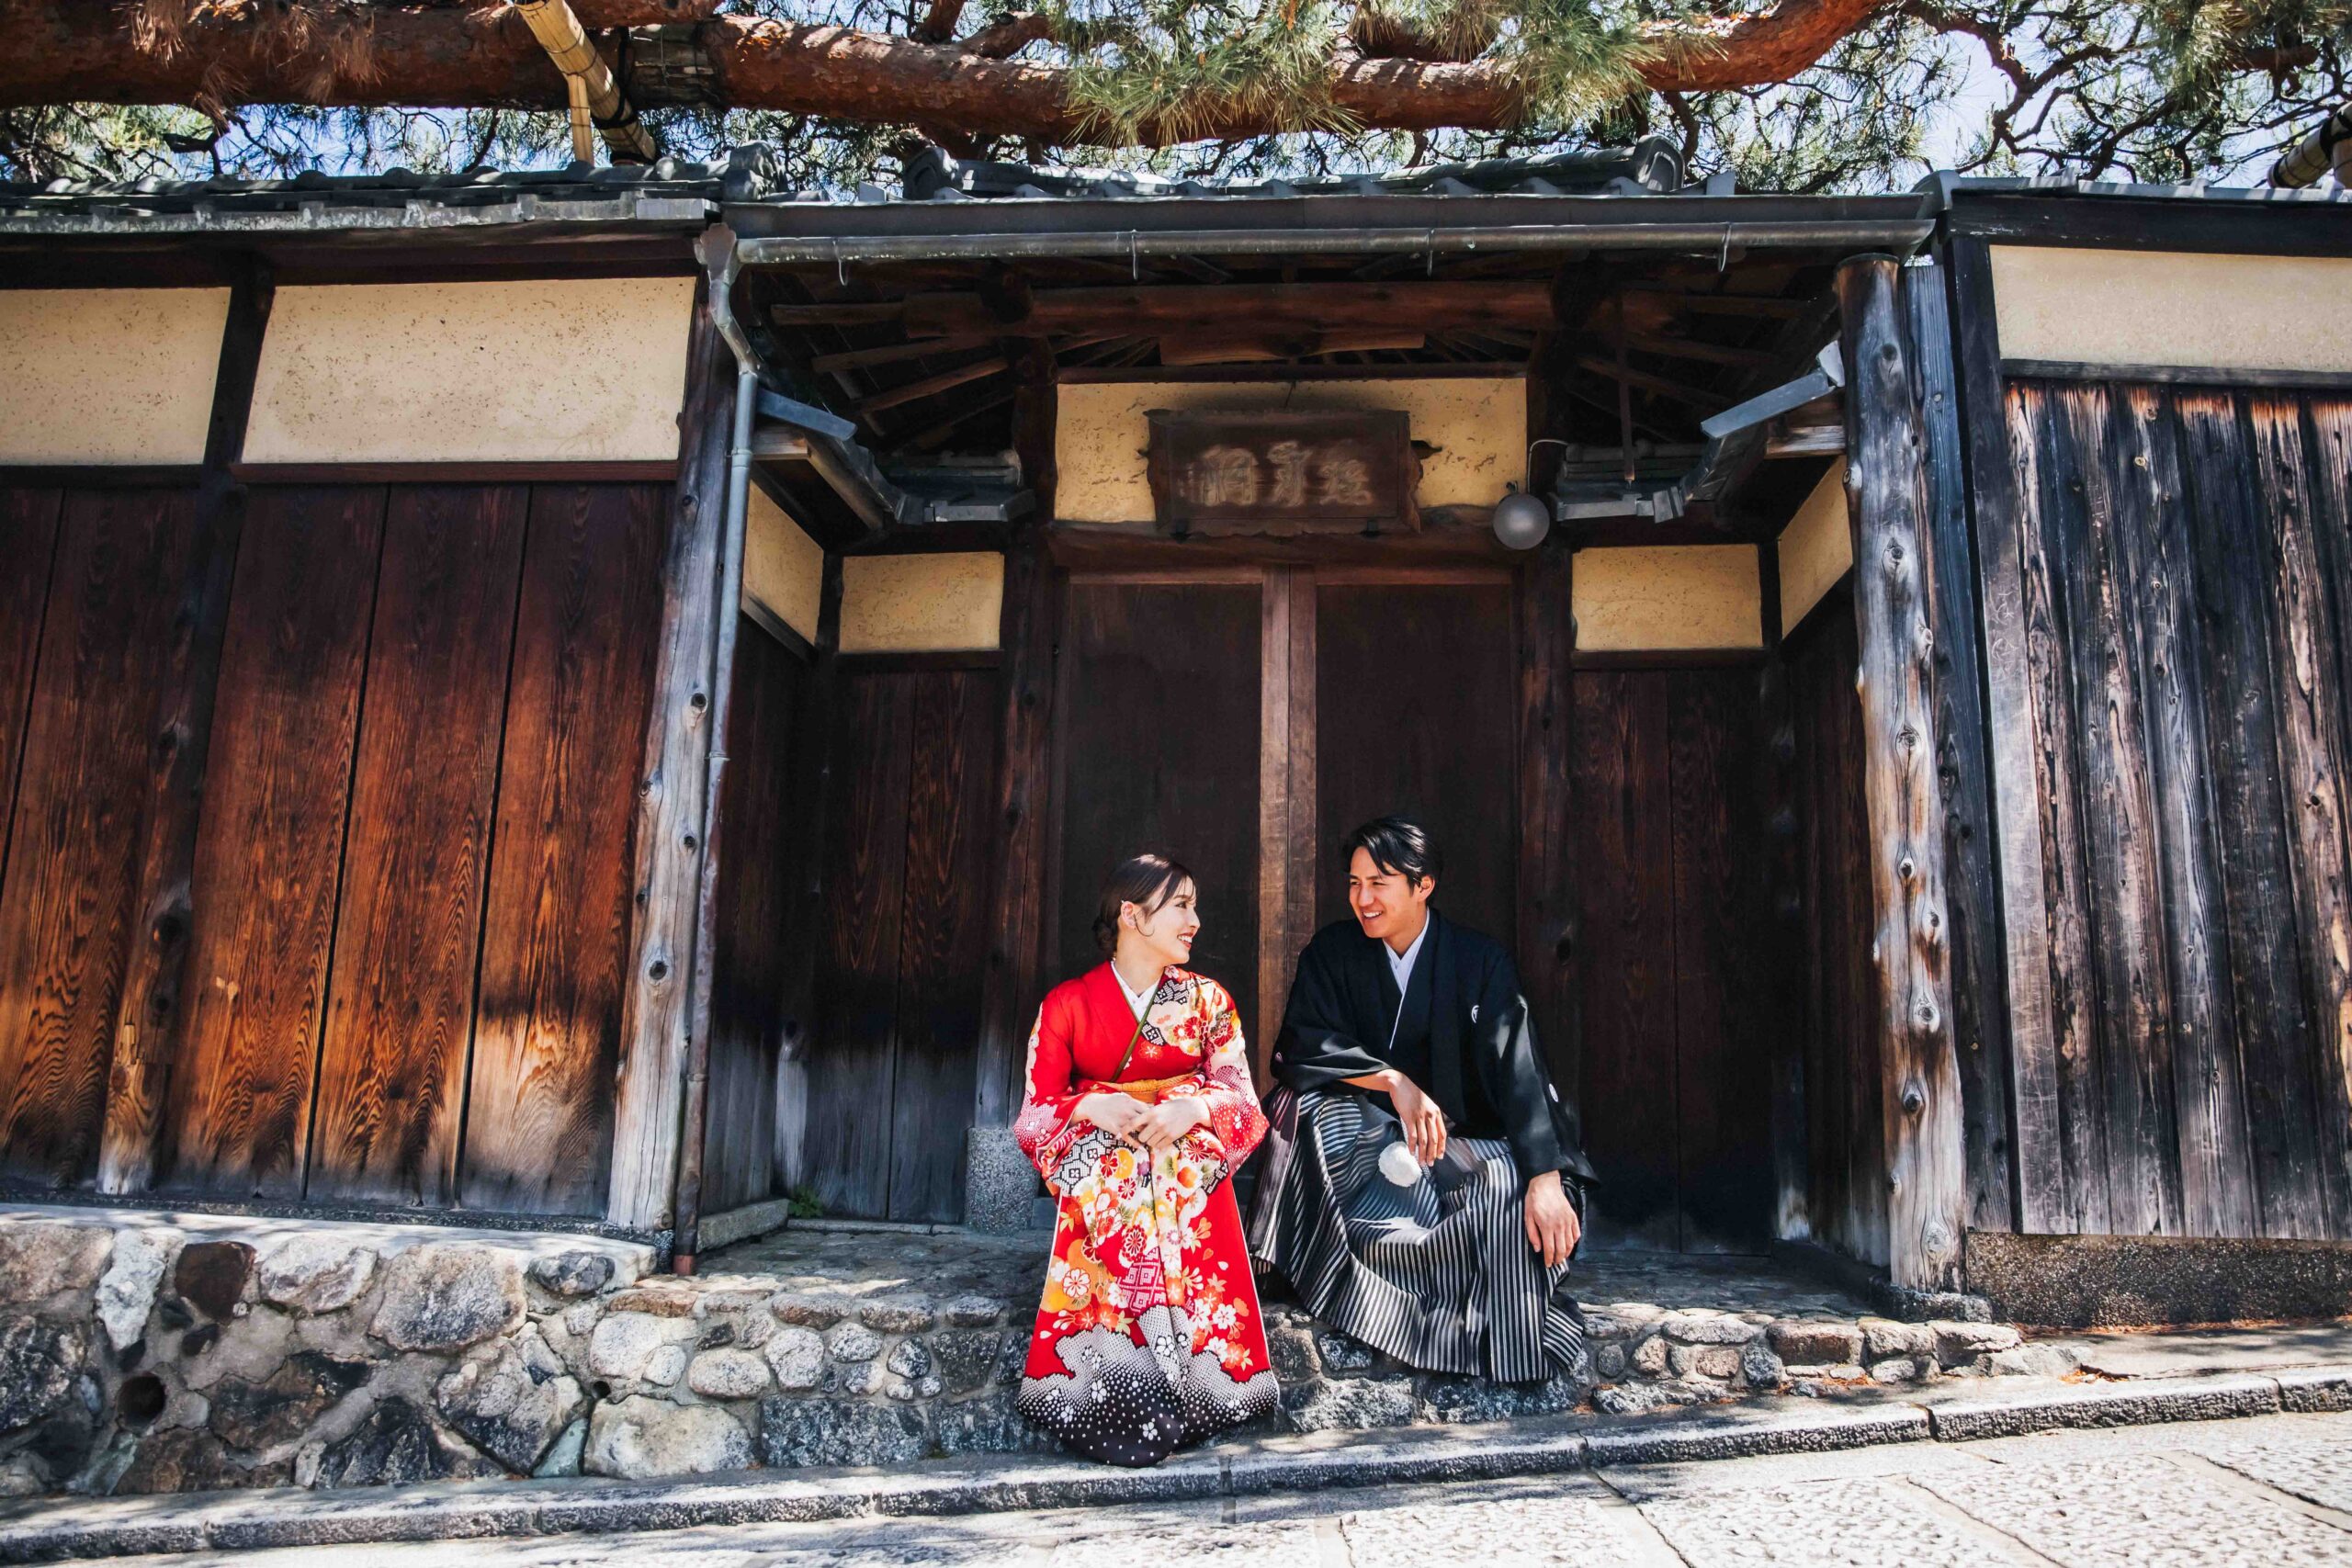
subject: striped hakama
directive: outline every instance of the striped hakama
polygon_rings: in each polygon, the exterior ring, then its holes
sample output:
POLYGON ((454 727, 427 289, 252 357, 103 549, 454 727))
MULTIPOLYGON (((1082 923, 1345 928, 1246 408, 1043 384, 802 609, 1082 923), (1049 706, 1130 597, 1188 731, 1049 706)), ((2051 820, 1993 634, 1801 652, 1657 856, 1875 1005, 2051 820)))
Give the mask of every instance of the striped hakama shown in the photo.
POLYGON ((1523 1217, 1524 1184, 1505 1140, 1455 1135, 1450 1145, 1476 1157, 1476 1171, 1454 1180, 1444 1161, 1409 1188, 1392 1184, 1377 1169, 1381 1150, 1403 1136, 1385 1103, 1345 1089, 1296 1094, 1284 1088, 1270 1098, 1269 1115, 1293 1136, 1276 1140, 1277 1159, 1262 1172, 1250 1240, 1253 1255, 1290 1280, 1302 1304, 1318 1320, 1420 1371, 1483 1376, 1501 1383, 1534 1382, 1567 1371, 1585 1375, 1583 1319, 1573 1300, 1556 1292, 1569 1265, 1547 1269, 1526 1238, 1523 1217))

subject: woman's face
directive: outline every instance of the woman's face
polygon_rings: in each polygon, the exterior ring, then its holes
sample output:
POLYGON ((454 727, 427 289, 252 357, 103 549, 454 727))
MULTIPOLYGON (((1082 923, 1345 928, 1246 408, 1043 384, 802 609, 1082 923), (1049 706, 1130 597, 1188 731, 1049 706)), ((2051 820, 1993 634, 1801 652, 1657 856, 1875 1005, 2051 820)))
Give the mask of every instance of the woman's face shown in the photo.
POLYGON ((1132 902, 1123 905, 1124 940, 1140 944, 1143 951, 1165 965, 1188 964, 1193 944, 1200 927, 1195 886, 1188 879, 1182 882, 1157 908, 1148 910, 1132 902))

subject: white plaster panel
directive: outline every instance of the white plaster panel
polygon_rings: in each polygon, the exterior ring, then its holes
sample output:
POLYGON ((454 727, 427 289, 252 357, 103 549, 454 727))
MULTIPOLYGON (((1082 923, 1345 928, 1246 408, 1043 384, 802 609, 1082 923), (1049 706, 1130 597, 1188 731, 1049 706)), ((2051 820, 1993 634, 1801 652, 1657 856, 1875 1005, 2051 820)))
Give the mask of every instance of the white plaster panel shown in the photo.
POLYGON ((751 488, 745 542, 743 592, 783 623, 812 643, 816 640, 825 558, 821 547, 756 484, 751 488))
POLYGON ((1572 600, 1577 627, 1575 647, 1583 651, 1743 649, 1761 646, 1760 592, 1756 549, 1748 545, 1598 547, 1577 551, 1572 566, 1572 600))
POLYGON ((1777 544, 1781 603, 1781 625, 1784 631, 1794 626, 1850 569, 1853 563, 1851 533, 1845 491, 1846 459, 1836 458, 1781 533, 1777 544))
POLYGON ((843 558, 839 649, 843 653, 941 651, 990 649, 999 647, 1003 581, 1003 557, 983 552, 843 558))
POLYGON ((2105 250, 1996 245, 1990 249, 2002 356, 2108 365, 2331 371, 2352 370, 2352 259, 2105 250))
POLYGON ((301 287, 277 290, 263 350, 243 457, 259 463, 660 461, 675 459, 695 280, 687 276, 301 287))
POLYGON ((1416 494, 1419 507, 1492 507, 1510 483, 1524 482, 1528 400, 1524 378, 1429 378, 1346 381, 1069 383, 1057 388, 1056 512, 1061 520, 1093 523, 1149 522, 1155 514, 1147 470, 1148 412, 1155 409, 1213 412, 1402 410, 1408 417, 1412 440, 1430 445, 1416 494))
POLYGON ((0 461, 25 464, 194 465, 202 461, 232 291, 220 288, 0 290, 0 387, 6 417, 0 420, 0 461))

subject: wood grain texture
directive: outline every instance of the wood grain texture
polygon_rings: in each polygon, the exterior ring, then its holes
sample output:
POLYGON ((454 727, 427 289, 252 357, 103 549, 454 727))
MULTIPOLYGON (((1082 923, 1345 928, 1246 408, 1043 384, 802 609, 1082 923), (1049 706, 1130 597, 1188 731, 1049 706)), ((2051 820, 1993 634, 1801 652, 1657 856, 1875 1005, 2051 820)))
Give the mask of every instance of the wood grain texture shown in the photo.
POLYGON ((1769 1066, 1785 1015, 1769 1004, 1764 988, 1778 965, 1764 901, 1764 830, 1754 670, 1676 671, 1648 679, 1664 682, 1668 694, 1674 980, 1676 1104, 1679 1109, 1677 1178, 1683 1251, 1762 1251, 1773 1224, 1769 1066))
POLYGON ((1090 929, 1103 880, 1120 859, 1153 848, 1187 864, 1198 878, 1202 923, 1193 966, 1229 988, 1245 1021, 1258 1018, 1259 808, 1261 681, 1257 656, 1261 633, 1261 588, 1256 584, 1098 584, 1075 577, 1069 582, 1061 660, 1066 682, 1057 739, 1061 751, 1052 980, 1084 973, 1102 961, 1090 929))
POLYGON ((62 501, 38 645, 16 700, 23 704, 5 884, 0 886, 0 1169, 26 1182, 69 1187, 86 1180, 98 1150, 116 1007, 138 913, 136 897, 140 791, 172 637, 170 616, 182 597, 194 557, 196 511, 193 491, 111 489, 68 492, 62 501))
POLYGON ((2310 1044, 2313 1032, 2301 943, 2280 938, 2296 928, 2295 893, 2277 740, 2277 697, 2269 654, 2268 558, 2235 402, 2224 394, 2191 393, 2166 400, 2179 434, 2186 530, 2195 580, 2196 626, 2208 671, 2201 700, 2222 882, 2218 938, 2225 958, 2235 1023, 2235 1049, 2260 1235, 2310 1238, 2329 1234, 2329 1204, 2319 1152, 2322 1133, 2311 1084, 2310 1044))
POLYGON ((888 1217, 897 1221, 953 1223, 962 1215, 966 1129, 973 1101, 982 973, 991 915, 988 884, 1000 719, 999 682, 992 671, 925 675, 913 694, 911 746, 891 1096, 888 1217))
POLYGON ((929 677, 903 672, 842 677, 836 732, 830 740, 832 773, 824 848, 822 942, 816 978, 817 1017, 808 1070, 807 1182, 829 1214, 879 1219, 888 1215, 898 1002, 907 873, 908 816, 917 693, 929 677))
POLYGON ((1914 372, 1904 349, 1898 263, 1890 257, 1863 257, 1842 263, 1837 275, 1841 344, 1850 377, 1846 399, 1849 500, 1855 536, 1855 592, 1864 730, 1864 789, 1871 829, 1875 953, 1881 975, 1882 1068, 1888 1089, 1889 1269, 1897 1283, 1922 1289, 1958 1289, 1967 1201, 1962 1098, 1953 1048, 1940 792, 1935 765, 1934 683, 1927 598, 1930 571, 1925 443, 1914 372))
POLYGON ((639 717, 650 699, 666 490, 650 486, 539 486, 532 490, 501 761, 458 1192, 468 1208, 596 1216, 605 1212, 629 923, 639 717))
MULTIPOLYGON (((1290 919, 1292 845, 1300 797, 1313 793, 1312 757, 1296 758, 1292 745, 1294 675, 1290 661, 1291 625, 1295 606, 1311 615, 1300 580, 1304 576, 1311 592, 1311 576, 1288 568, 1269 570, 1261 600, 1258 865, 1259 873, 1257 977, 1258 1011, 1245 1025, 1250 1030, 1253 1072, 1265 1075, 1305 935, 1293 935, 1290 919)), ((1311 671, 1304 694, 1311 705, 1311 671)))
POLYGON ((62 491, 53 487, 0 486, 0 897, 5 897, 10 824, 24 754, 23 749, 62 507, 62 491))
MULTIPOLYGON (((1003 676, 1000 776, 993 829, 997 846, 993 883, 996 911, 983 986, 981 1030, 975 1072, 974 1125, 991 1127, 1007 1125, 1019 1100, 1018 1077, 1031 1020, 1041 1001, 1051 773, 1048 736, 1056 684, 1057 620, 1064 589, 1032 528, 1007 553, 1001 644, 1008 656, 1003 676)), ((1051 429, 1035 430, 1033 403, 1039 399, 1049 415, 1054 403, 1050 385, 1023 390, 1023 462, 1033 485, 1050 491, 1051 429)))
POLYGON ((227 1197, 291 1199, 300 1195, 333 940, 357 718, 387 503, 381 487, 269 491, 251 499, 230 605, 192 883, 193 930, 186 1031, 165 1102, 166 1156, 157 1162, 162 1188, 227 1197))
MULTIPOLYGON (((2334 675, 2338 736, 2352 729, 2352 400, 2341 396, 2312 395, 2303 400, 2314 534, 2330 574, 2335 615, 2334 675)), ((2318 1119, 2336 1147, 2352 1151, 2352 1044, 2340 1035, 2332 1041, 2320 1041, 2318 1119)), ((2335 1235, 2352 1235, 2352 1212, 2340 1187, 2334 1193, 2335 1235)))
POLYGON ((1956 1051, 1961 1073, 1972 1228, 2008 1231, 2015 1223, 2011 1171, 2009 1027, 1979 604, 1954 344, 1941 268, 1915 269, 1903 293, 1907 329, 1916 359, 1927 454, 1932 576, 1928 585, 1933 637, 1939 771, 1942 776, 1956 1051))
MULTIPOLYGON (((691 332, 680 426, 682 463, 676 485, 667 494, 669 514, 660 576, 662 606, 652 637, 653 668, 639 776, 624 1019, 613 1099, 608 1219, 617 1224, 654 1228, 670 1224, 677 1172, 701 905, 701 847, 709 771, 713 665, 721 626, 720 557, 725 519, 735 367, 699 294, 691 332)), ((629 723, 639 710, 607 715, 606 722, 629 723)))
POLYGON ((1676 1250, 1681 1244, 1679 1183, 1680 1120, 1674 1018, 1675 935, 1667 685, 1656 673, 1582 671, 1574 681, 1575 792, 1580 871, 1580 1010, 1584 1027, 1581 1092, 1587 1152, 1600 1177, 1590 1216, 1593 1245, 1676 1250))
POLYGON ((2030 649, 2032 625, 2025 589, 2026 526, 2010 442, 2010 414, 2003 392, 1988 246, 1980 239, 1960 239, 1951 245, 1948 272, 1957 405, 1973 534, 1975 586, 1982 628, 1992 839, 2000 905, 2001 953, 2008 1037, 2008 1122, 2011 1142, 2013 1224, 2021 1231, 2047 1232, 2064 1223, 2067 1184, 2058 1111, 2053 976, 2047 917, 2030 649))
POLYGON ((1315 789, 1324 850, 1317 867, 1317 923, 1347 918, 1347 863, 1336 851, 1340 837, 1368 819, 1392 813, 1415 817, 1430 829, 1443 856, 1435 901, 1450 919, 1510 943, 1517 937, 1519 653, 1514 639, 1513 591, 1507 581, 1394 585, 1320 582, 1317 591, 1315 789))
POLYGON ((1882 1077, 1877 1052, 1877 976, 1870 962, 1871 922, 1860 705, 1855 687, 1858 656, 1854 619, 1844 590, 1833 593, 1833 614, 1810 617, 1802 637, 1788 648, 1804 952, 1802 964, 1810 1223, 1815 1238, 1862 1261, 1883 1264, 1887 1256, 1882 1077))
POLYGON ((788 908, 798 886, 790 838, 794 783, 808 677, 807 661, 747 620, 738 633, 729 730, 729 764, 720 788, 728 846, 719 872, 703 1198, 705 1213, 717 1213, 778 1194, 776 1130, 779 1072, 789 1026, 797 1036, 807 998, 788 996, 785 940, 788 908))
POLYGON ((1573 1107, 1581 1081, 1577 942, 1577 864, 1573 795, 1574 745, 1572 552, 1556 544, 1540 551, 1523 566, 1515 584, 1515 618, 1519 646, 1518 788, 1520 813, 1515 941, 1520 975, 1555 1085, 1573 1107))
POLYGON ((400 486, 390 491, 358 742, 307 1189, 309 1198, 445 1206, 454 1200, 496 783, 529 496, 523 487, 400 486))

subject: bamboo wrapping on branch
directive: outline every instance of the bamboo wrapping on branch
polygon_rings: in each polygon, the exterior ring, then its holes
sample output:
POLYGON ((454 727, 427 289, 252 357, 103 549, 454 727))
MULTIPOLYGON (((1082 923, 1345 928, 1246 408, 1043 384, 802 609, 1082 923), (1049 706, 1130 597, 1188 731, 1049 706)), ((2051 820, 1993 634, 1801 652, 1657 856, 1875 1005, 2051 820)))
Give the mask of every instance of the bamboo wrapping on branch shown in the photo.
POLYGON ((578 90, 584 90, 588 115, 602 133, 616 162, 650 163, 660 152, 606 65, 591 42, 567 0, 516 0, 516 6, 535 37, 568 81, 568 91, 573 93, 574 155, 587 162, 579 130, 578 90))

